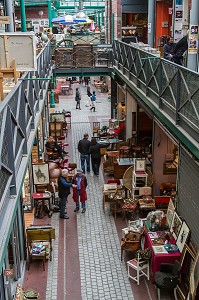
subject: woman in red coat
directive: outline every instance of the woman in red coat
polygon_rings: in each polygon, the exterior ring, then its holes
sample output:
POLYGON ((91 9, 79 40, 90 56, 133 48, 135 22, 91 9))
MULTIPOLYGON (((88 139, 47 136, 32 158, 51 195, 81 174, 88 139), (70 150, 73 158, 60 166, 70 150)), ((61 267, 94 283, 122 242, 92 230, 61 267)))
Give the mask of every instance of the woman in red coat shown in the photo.
POLYGON ((87 196, 86 189, 87 185, 87 181, 86 177, 83 172, 82 170, 77 170, 77 172, 75 176, 73 178, 73 183, 78 187, 74 188, 73 189, 73 197, 75 204, 76 202, 76 207, 74 211, 74 212, 78 212, 80 207, 80 201, 81 203, 82 209, 82 213, 85 213, 86 209, 86 204, 87 196))

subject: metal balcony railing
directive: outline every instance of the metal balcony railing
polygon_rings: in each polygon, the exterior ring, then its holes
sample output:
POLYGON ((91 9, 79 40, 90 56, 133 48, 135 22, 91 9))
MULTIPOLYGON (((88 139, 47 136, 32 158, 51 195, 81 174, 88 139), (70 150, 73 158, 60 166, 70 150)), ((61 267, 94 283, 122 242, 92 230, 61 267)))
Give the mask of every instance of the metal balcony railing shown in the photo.
POLYGON ((0 212, 4 204, 8 202, 6 198, 15 197, 18 193, 23 181, 23 174, 22 169, 26 167, 25 161, 30 157, 32 148, 38 125, 41 113, 46 97, 51 74, 51 50, 50 43, 47 43, 44 49, 39 54, 37 57, 37 71, 25 73, 12 90, 0 104, 0 212))
MULTIPOLYGON (((150 107, 152 103, 153 108, 158 108, 167 119, 174 123, 175 127, 181 130, 189 139, 194 138, 195 147, 199 149, 199 86, 199 74, 188 69, 139 49, 134 47, 130 44, 126 44, 120 41, 115 41, 113 45, 113 71, 121 75, 128 85, 132 87, 136 94, 143 95, 147 100, 150 107)), ((197 151, 197 156, 199 156, 199 151, 197 151)))

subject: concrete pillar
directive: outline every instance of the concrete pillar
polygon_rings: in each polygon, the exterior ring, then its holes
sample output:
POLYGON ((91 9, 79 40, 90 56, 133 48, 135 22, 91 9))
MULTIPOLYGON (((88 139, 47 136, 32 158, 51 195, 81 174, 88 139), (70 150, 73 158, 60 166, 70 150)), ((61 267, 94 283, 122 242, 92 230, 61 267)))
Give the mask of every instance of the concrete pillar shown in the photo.
MULTIPOLYGON (((192 0, 192 6, 190 12, 190 33, 191 31, 191 25, 199 25, 199 1, 197 0, 192 0)), ((198 57, 198 50, 197 53, 191 53, 188 49, 188 53, 187 68, 188 68, 192 70, 197 72, 198 70, 198 61, 197 63, 198 57)))
POLYGON ((156 0, 148 0, 148 44, 152 47, 154 47, 155 35, 155 18, 156 4, 156 0))
POLYGON ((13 1, 7 0, 6 0, 5 4, 6 8, 6 15, 10 17, 10 24, 7 25, 8 32, 14 32, 14 28, 13 13, 13 1))

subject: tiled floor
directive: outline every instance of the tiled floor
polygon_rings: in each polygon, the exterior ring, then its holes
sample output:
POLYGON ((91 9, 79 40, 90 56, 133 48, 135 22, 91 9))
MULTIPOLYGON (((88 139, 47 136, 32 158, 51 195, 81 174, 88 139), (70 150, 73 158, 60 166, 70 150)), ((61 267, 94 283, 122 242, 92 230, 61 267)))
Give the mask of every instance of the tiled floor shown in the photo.
MULTIPOLYGON (((59 214, 55 212, 50 220, 47 216, 40 220, 36 219, 35 224, 44 224, 51 223, 56 231, 56 238, 53 244, 53 260, 46 263, 46 271, 43 271, 42 265, 37 262, 31 264, 30 269, 26 274, 24 286, 25 290, 30 289, 36 289, 40 294, 41 299, 52 300, 60 299, 63 300, 103 300, 107 299, 120 300, 149 300, 157 300, 156 292, 152 283, 146 279, 142 279, 139 286, 129 280, 127 276, 126 265, 125 261, 130 257, 125 257, 123 262, 120 259, 120 249, 121 229, 126 227, 126 221, 119 218, 115 221, 112 215, 110 215, 107 206, 104 213, 102 206, 102 186, 104 182, 104 176, 101 168, 99 177, 95 177, 92 173, 86 174, 89 183, 87 190, 88 194, 87 209, 86 214, 77 213, 73 213, 74 205, 71 194, 68 199, 67 209, 70 220, 59 219, 59 214)), ((56 106, 55 111, 67 110, 71 110, 72 114, 72 124, 68 134, 67 141, 69 144, 69 161, 74 162, 80 167, 79 154, 77 148, 78 141, 82 138, 84 133, 87 132, 92 136, 92 121, 100 121, 102 125, 107 125, 110 117, 110 103, 106 94, 97 94, 96 112, 91 112, 86 105, 88 98, 86 94, 86 87, 80 86, 82 95, 81 106, 81 110, 76 110, 74 96, 61 96, 59 105, 56 106)), ((162 300, 172 299, 167 294, 162 293, 162 300)), ((91 91, 95 89, 91 86, 91 91)), ((74 90, 77 85, 73 86, 74 90)))

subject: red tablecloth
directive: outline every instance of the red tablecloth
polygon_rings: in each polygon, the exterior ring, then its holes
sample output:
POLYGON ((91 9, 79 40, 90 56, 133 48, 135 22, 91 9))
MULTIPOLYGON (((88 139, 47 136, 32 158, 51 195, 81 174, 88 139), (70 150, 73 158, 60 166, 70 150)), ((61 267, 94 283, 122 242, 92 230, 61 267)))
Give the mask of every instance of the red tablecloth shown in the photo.
MULTIPOLYGON (((148 233, 146 231, 144 248, 150 248, 152 251, 151 267, 152 269, 152 282, 154 282, 154 276, 155 272, 160 270, 160 264, 163 263, 174 263, 175 261, 180 259, 180 255, 181 255, 179 251, 173 252, 166 254, 155 254, 153 250, 153 244, 148 233)), ((173 244, 175 244, 175 240, 171 240, 172 245, 173 244)))

